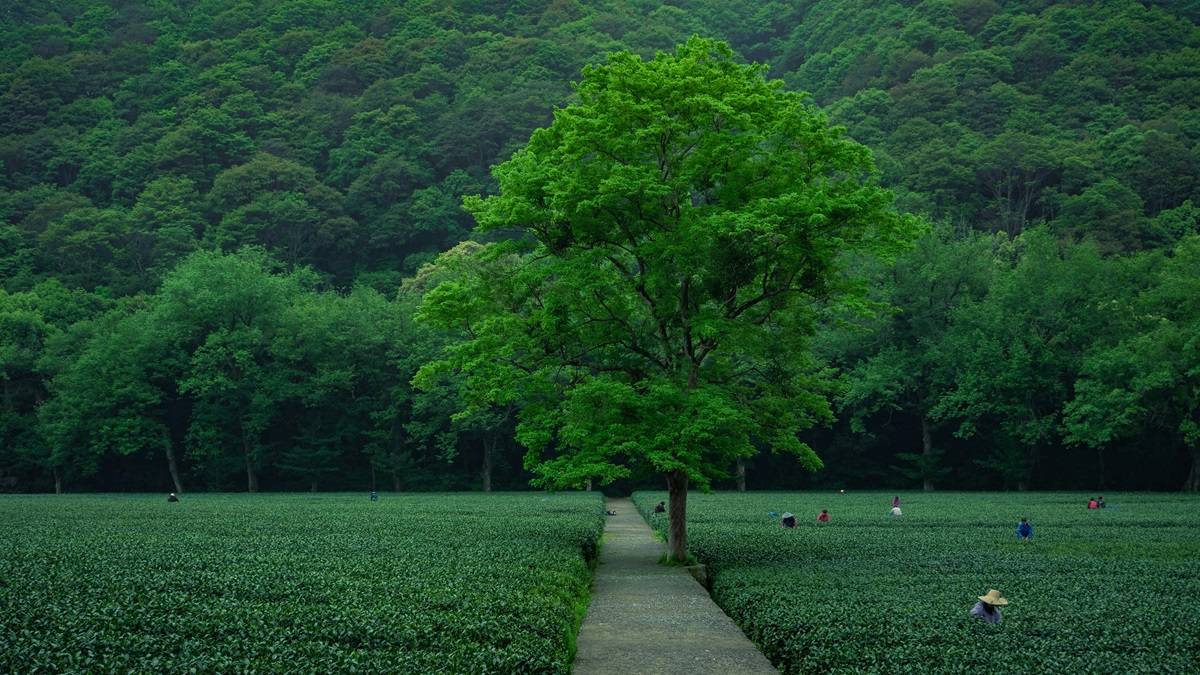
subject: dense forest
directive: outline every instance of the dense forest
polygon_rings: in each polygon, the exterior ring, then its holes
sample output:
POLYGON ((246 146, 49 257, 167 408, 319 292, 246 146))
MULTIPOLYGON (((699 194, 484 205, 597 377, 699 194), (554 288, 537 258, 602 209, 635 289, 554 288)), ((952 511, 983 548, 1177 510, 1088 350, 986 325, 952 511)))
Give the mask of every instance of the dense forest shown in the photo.
POLYGON ((529 480, 515 436, 518 401, 506 407, 474 405, 459 379, 415 377, 463 336, 420 319, 423 298, 483 243, 510 235, 476 232, 462 198, 497 190, 489 168, 506 159, 570 100, 583 67, 621 49, 648 57, 698 34, 726 40, 743 60, 764 63, 787 90, 800 91, 873 153, 879 177, 903 210, 926 218, 929 232, 896 260, 847 259, 845 285, 860 287, 859 302, 821 308, 815 347, 829 419, 803 435, 825 463, 814 472, 769 451, 730 473, 726 486, 793 487, 1200 489, 1200 1, 922 0, 742 2, 264 0, 26 0, 0 8, 0 490, 191 490, 524 488, 529 480))

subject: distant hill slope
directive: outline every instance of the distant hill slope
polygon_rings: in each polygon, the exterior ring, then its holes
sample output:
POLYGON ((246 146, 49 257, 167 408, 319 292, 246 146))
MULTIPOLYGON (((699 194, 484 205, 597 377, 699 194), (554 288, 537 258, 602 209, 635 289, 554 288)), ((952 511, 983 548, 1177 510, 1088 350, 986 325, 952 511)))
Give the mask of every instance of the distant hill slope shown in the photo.
POLYGON ((886 180, 901 192, 904 205, 974 227, 1015 231, 1045 219, 1066 235, 1097 237, 1113 250, 1168 244, 1195 221, 1200 198, 1200 2, 996 2, 992 0, 748 2, 551 1, 495 2, 276 0, 179 0, 148 3, 43 0, 11 4, 0 13, 0 270, 10 290, 53 276, 72 286, 124 294, 153 288, 162 272, 196 245, 262 244, 287 261, 312 265, 343 284, 357 277, 383 288, 395 284, 399 274, 464 236, 471 223, 457 207, 461 195, 489 188, 488 167, 512 151, 566 99, 581 67, 620 47, 650 55, 698 32, 728 39, 747 58, 768 62, 789 87, 810 91, 854 136, 875 148, 886 180))

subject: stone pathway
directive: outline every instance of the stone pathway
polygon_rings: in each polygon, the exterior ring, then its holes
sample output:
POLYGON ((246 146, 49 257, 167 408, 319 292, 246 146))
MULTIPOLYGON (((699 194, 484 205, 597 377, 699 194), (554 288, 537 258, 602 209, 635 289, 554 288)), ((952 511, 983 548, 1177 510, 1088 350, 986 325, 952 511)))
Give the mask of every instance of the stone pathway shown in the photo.
POLYGON ((596 574, 593 581, 591 601, 578 638, 573 671, 576 675, 612 674, 617 675, 718 673, 725 675, 778 672, 711 599, 706 591, 685 569, 657 564, 666 549, 628 499, 609 499, 607 508, 619 514, 608 517, 596 574))

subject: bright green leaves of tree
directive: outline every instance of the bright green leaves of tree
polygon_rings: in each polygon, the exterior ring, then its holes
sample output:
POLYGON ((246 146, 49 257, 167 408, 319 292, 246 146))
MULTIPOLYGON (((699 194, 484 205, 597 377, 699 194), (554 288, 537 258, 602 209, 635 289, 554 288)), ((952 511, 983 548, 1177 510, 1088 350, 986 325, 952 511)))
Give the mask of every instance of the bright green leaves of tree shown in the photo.
POLYGON ((483 231, 519 230, 526 238, 480 251, 467 273, 429 293, 423 312, 429 320, 465 331, 467 342, 451 348, 444 366, 465 371, 479 397, 495 404, 519 400, 524 404, 517 436, 530 450, 526 463, 547 486, 577 486, 593 475, 605 481, 634 473, 662 473, 682 496, 690 480, 702 486, 760 447, 793 453, 810 469, 821 461, 795 434, 829 413, 823 397, 812 395, 815 375, 807 344, 815 305, 830 298, 839 256, 849 251, 892 254, 919 231, 919 222, 891 211, 891 195, 870 182, 869 151, 844 137, 798 95, 765 80, 762 66, 738 64, 724 43, 696 38, 647 62, 630 53, 612 54, 606 64, 587 68, 577 88, 578 103, 556 111, 552 126, 534 132, 527 147, 494 169, 500 195, 465 200, 483 231))

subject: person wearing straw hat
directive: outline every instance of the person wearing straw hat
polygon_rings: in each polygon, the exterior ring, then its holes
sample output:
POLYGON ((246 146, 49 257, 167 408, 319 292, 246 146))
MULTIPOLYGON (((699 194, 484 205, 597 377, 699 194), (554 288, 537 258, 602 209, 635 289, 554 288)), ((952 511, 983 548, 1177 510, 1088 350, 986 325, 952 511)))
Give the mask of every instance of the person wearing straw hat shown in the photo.
POLYGON ((990 589, 986 595, 981 596, 977 596, 979 600, 970 611, 971 616, 977 618, 986 623, 999 624, 1002 619, 999 607, 1007 605, 1009 601, 1001 596, 1001 593, 995 589, 990 589))

